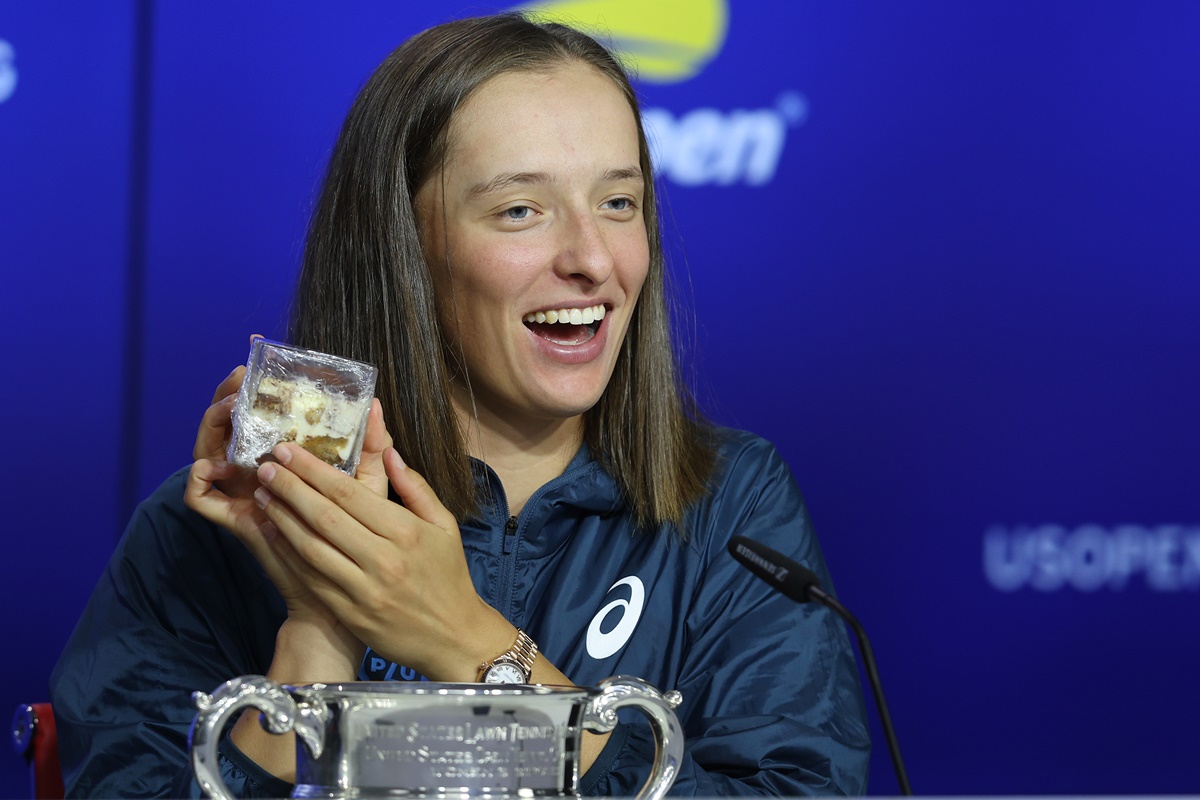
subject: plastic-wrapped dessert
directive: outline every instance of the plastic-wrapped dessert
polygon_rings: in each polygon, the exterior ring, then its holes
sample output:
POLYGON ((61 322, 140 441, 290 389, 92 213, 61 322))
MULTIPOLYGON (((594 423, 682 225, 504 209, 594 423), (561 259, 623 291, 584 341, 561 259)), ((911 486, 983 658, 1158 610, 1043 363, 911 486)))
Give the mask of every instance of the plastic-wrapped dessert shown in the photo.
POLYGON ((358 464, 377 375, 373 365, 259 338, 252 345, 245 376, 233 406, 233 433, 227 456, 229 462, 245 467, 255 468, 280 442, 294 442, 328 463, 353 476, 358 464))

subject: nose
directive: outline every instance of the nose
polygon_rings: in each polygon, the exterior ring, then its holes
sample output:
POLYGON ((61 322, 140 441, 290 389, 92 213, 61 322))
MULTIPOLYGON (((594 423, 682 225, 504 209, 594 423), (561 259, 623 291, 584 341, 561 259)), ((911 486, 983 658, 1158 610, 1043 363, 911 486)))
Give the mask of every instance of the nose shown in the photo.
POLYGON ((603 284, 612 274, 615 264, 614 258, 603 229, 603 222, 586 210, 572 215, 562 229, 560 247, 555 260, 555 272, 562 278, 597 285, 603 284))

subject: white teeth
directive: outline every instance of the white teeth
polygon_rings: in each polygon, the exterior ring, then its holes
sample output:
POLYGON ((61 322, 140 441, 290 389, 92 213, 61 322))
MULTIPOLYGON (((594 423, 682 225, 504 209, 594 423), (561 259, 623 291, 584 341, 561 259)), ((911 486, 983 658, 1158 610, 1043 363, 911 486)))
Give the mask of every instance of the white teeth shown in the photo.
POLYGON ((552 310, 532 312, 524 316, 523 321, 529 323, 557 323, 577 325, 589 324, 603 319, 607 313, 604 304, 599 304, 594 306, 579 308, 567 308, 552 310))

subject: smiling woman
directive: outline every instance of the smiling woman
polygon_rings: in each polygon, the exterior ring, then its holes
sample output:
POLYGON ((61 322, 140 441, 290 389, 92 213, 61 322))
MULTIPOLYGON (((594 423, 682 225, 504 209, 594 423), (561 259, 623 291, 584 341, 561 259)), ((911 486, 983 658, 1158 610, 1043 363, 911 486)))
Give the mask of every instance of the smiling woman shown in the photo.
MULTIPOLYGON (((574 421, 556 418, 554 428, 522 432, 518 461, 533 443, 538 456, 553 452, 561 466, 576 453, 579 433, 633 499, 635 512, 645 525, 681 521, 685 509, 703 494, 713 459, 711 442, 676 374, 664 295, 664 273, 650 157, 634 91, 614 58, 591 38, 560 25, 534 25, 514 15, 440 25, 413 38, 384 62, 364 88, 346 120, 313 223, 298 291, 291 336, 297 343, 328 352, 357 352, 363 361, 385 352, 396 368, 382 375, 379 394, 396 440, 407 460, 437 488, 440 500, 461 519, 478 505, 478 493, 466 454, 469 436, 488 447, 489 464, 511 447, 488 437, 486 423, 515 424, 490 418, 486 403, 464 428, 463 407, 481 401, 467 390, 475 378, 464 348, 522 322, 525 315, 599 304, 621 282, 607 279, 584 290, 590 261, 620 257, 624 276, 629 247, 642 248, 645 302, 625 297, 618 321, 629 336, 604 337, 599 361, 577 372, 610 371, 610 385, 597 402, 577 403, 574 421), (506 252, 529 277, 543 264, 560 273, 576 258, 578 277, 542 278, 531 306, 503 307, 505 327, 494 327, 495 306, 470 309, 471 319, 451 308, 477 285, 480 258, 500 259, 506 252), (594 225, 583 225, 577 208, 589 202, 594 225), (521 197, 536 190, 559 205, 540 207, 536 197, 521 197), (513 244, 493 244, 506 233, 513 244), (634 385, 643 396, 631 402, 634 385)), ((514 358, 515 338, 496 343, 514 358)), ((501 271, 492 281, 510 281, 517 277, 501 271)), ((517 265, 492 263, 500 271, 517 265)), ((611 321, 596 332, 617 328, 611 321)))
POLYGON ((449 346, 466 367, 452 395, 461 430, 468 431, 468 450, 498 469, 513 513, 517 513, 533 490, 563 470, 582 442, 582 415, 596 405, 608 384, 635 311, 650 264, 637 124, 632 108, 611 80, 586 63, 568 63, 537 72, 506 72, 488 80, 458 109, 448 131, 451 144, 444 165, 418 190, 417 201, 442 326, 449 346), (507 459, 541 452, 538 474, 505 476, 507 459), (507 441, 515 429, 523 432, 517 451, 507 441))
MULTIPOLYGON (((309 234, 290 334, 299 345, 379 365, 380 377, 357 475, 346 476, 295 445, 282 444, 254 471, 226 463, 230 399, 242 376, 240 367, 219 386, 198 433, 193 462, 140 506, 52 680, 65 774, 74 795, 132 796, 195 793, 185 749, 190 693, 241 674, 262 673, 283 684, 380 680, 594 684, 611 675, 637 675, 663 690, 679 690, 687 748, 674 792, 698 795, 856 793, 864 789, 868 744, 857 672, 844 629, 830 614, 790 604, 725 556, 732 535, 755 537, 829 579, 792 474, 769 444, 747 433, 712 428, 679 383, 670 337, 651 163, 633 89, 613 57, 594 40, 569 28, 503 15, 439 25, 402 45, 368 81, 343 126, 309 234)), ((265 733, 252 711, 237 721, 222 746, 224 780, 246 796, 284 796, 296 778, 295 742, 265 733)), ((649 728, 624 722, 608 735, 585 734, 579 761, 583 794, 625 794, 643 783, 655 755, 649 728)))

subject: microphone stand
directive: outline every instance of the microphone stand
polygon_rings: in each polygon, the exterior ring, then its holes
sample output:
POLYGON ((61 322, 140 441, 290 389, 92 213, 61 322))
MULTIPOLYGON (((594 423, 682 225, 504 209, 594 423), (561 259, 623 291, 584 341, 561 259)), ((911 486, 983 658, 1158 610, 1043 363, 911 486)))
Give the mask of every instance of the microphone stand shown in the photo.
POLYGON ((857 638, 868 680, 871 686, 901 793, 910 797, 912 793, 887 706, 873 653, 864 629, 854 615, 834 598, 821 589, 817 575, 805 567, 760 543, 742 536, 733 536, 727 546, 729 553, 749 571, 770 585, 778 592, 798 603, 820 602, 837 614, 851 627, 857 638))
POLYGON ((836 613, 850 626, 856 636, 876 705, 902 796, 911 796, 912 792, 898 746, 889 711, 883 695, 883 691, 872 649, 863 628, 855 616, 844 606, 814 583, 808 590, 810 596, 836 613))

